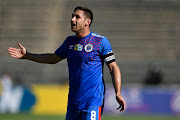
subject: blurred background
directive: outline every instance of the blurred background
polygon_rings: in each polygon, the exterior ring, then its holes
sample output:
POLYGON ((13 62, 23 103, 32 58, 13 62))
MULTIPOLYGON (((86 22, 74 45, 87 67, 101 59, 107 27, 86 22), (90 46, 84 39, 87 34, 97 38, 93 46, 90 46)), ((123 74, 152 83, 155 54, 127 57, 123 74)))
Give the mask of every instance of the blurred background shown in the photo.
MULTIPOLYGON (((75 7, 81 5, 90 8, 94 14, 94 19, 91 28, 93 32, 98 33, 108 38, 111 44, 116 57, 116 61, 120 68, 122 75, 122 93, 126 100, 127 108, 123 115, 135 114, 142 115, 161 115, 180 116, 180 33, 180 0, 0 0, 0 74, 1 84, 0 91, 1 95, 0 100, 0 116, 4 113, 20 113, 25 111, 34 114, 65 115, 67 102, 68 88, 68 68, 66 60, 53 65, 41 64, 29 61, 15 59, 10 57, 7 51, 8 47, 13 47, 18 48, 18 41, 30 52, 35 53, 53 53, 69 35, 74 35, 70 28, 71 15, 75 7)), ((113 87, 111 82, 111 78, 107 67, 105 64, 104 77, 107 88, 104 115, 119 115, 115 109, 119 106, 115 100, 113 87)))

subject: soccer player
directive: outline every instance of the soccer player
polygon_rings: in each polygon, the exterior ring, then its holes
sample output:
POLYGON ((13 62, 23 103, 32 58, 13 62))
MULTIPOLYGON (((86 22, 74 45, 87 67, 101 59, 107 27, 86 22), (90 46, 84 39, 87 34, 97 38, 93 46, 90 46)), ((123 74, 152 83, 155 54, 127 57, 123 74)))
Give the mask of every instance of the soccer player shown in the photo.
POLYGON ((19 44, 20 49, 9 47, 8 51, 11 56, 17 58, 21 59, 25 59, 41 63, 54 64, 66 58, 68 63, 69 73, 69 90, 67 111, 66 116, 66 120, 101 120, 102 110, 103 110, 105 87, 103 77, 103 66, 105 62, 109 68, 115 90, 116 95, 116 99, 119 104, 118 108, 122 113, 125 109, 125 102, 121 94, 121 76, 119 68, 115 61, 115 57, 112 50, 111 46, 107 38, 96 33, 90 32, 90 26, 93 20, 93 13, 88 8, 79 6, 74 9, 71 20, 71 30, 77 34, 72 36, 67 37, 63 44, 53 53, 41 54, 34 54, 27 52, 26 48, 19 44))

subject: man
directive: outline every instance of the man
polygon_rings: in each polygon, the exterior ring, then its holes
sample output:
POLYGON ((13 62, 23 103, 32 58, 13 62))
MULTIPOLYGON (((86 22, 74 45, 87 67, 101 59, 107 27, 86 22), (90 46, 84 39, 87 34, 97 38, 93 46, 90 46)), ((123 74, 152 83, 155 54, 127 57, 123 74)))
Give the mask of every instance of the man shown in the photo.
POLYGON ((76 33, 76 35, 67 37, 63 44, 52 54, 34 54, 27 52, 25 48, 19 42, 20 49, 12 48, 11 47, 8 49, 11 56, 16 58, 25 59, 41 63, 45 63, 52 64, 56 63, 66 58, 68 63, 69 71, 69 86, 68 105, 67 109, 66 120, 100 120, 102 112, 104 100, 104 95, 105 87, 103 77, 103 65, 105 61, 110 70, 111 75, 116 94, 116 99, 119 104, 118 110, 119 108, 122 113, 125 108, 125 102, 121 94, 121 76, 119 68, 115 61, 115 57, 113 54, 111 46, 109 42, 105 37, 90 31, 90 26, 93 20, 93 16, 92 12, 88 8, 82 7, 76 7, 72 15, 71 24, 71 30, 76 33))

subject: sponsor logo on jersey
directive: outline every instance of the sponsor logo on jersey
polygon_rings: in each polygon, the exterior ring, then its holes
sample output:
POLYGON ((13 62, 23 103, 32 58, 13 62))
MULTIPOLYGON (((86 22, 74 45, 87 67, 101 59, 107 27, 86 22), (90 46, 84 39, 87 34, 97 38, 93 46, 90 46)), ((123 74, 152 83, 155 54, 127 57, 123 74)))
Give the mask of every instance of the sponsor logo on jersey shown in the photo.
POLYGON ((93 49, 93 45, 91 44, 87 44, 84 49, 85 49, 86 52, 91 52, 93 49))
POLYGON ((97 34, 93 33, 92 32, 92 36, 94 36, 103 38, 105 37, 97 34))
POLYGON ((74 50, 78 51, 82 51, 83 47, 83 45, 79 44, 75 44, 74 46, 74 50))

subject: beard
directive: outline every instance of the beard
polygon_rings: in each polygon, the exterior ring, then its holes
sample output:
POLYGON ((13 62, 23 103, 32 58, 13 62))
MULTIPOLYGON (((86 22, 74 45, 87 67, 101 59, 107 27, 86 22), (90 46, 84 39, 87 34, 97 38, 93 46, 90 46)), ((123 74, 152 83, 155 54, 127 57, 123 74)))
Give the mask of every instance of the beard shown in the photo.
POLYGON ((81 26, 80 27, 76 26, 71 26, 71 31, 77 33, 81 33, 79 32, 83 31, 84 28, 81 26))

